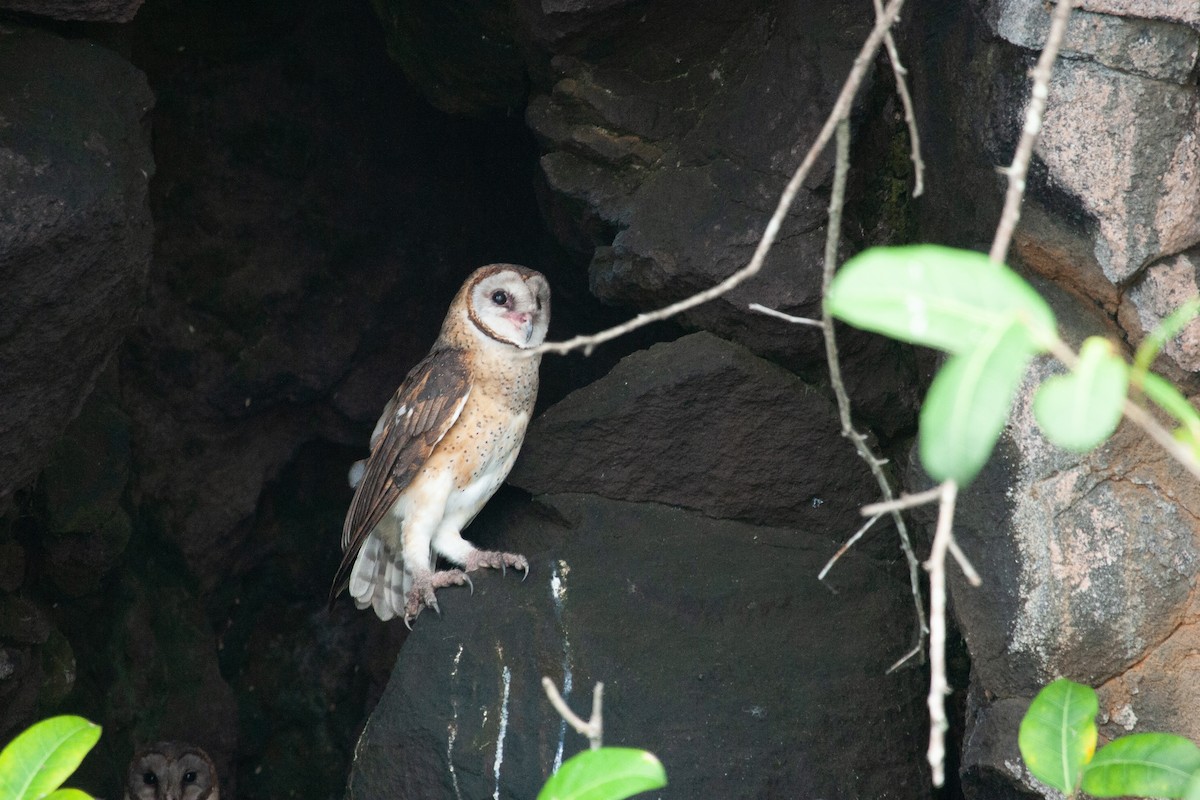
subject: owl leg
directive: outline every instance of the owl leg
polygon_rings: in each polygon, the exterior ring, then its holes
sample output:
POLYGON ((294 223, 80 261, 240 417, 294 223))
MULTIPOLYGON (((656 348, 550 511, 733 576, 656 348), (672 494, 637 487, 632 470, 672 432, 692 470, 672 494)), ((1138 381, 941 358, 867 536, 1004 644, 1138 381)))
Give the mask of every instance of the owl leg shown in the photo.
POLYGON ((414 516, 404 521, 404 560, 411 574, 412 584, 407 594, 404 614, 406 626, 410 626, 423 608, 428 607, 440 613, 434 590, 449 586, 469 584, 470 580, 461 569, 434 571, 431 550, 433 528, 428 517, 414 516))
POLYGON ((504 572, 510 566, 521 570, 528 576, 528 563, 526 558, 520 554, 481 550, 463 538, 459 527, 444 525, 439 528, 433 541, 434 549, 445 558, 464 567, 468 573, 484 567, 499 568, 504 572))

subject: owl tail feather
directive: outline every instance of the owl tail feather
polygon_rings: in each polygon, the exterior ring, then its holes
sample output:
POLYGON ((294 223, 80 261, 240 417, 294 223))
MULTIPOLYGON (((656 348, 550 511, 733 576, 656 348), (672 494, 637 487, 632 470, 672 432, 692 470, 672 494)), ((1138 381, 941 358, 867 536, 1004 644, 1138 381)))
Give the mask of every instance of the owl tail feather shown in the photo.
POLYGON ((384 621, 403 615, 408 585, 411 581, 401 563, 393 559, 379 538, 372 533, 364 542, 350 572, 347 584, 351 596, 359 609, 372 608, 380 619, 384 621))

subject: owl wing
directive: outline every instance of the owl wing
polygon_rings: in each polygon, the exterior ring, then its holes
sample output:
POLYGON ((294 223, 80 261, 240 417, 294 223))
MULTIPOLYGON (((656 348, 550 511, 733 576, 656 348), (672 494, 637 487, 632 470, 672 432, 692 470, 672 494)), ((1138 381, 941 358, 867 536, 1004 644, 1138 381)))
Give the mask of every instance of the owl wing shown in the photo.
POLYGON ((335 577, 330 596, 330 604, 344 587, 359 551, 369 534, 390 510, 438 444, 460 416, 471 389, 470 373, 465 352, 455 348, 435 349, 412 369, 385 408, 382 424, 347 514, 342 533, 343 559, 335 577))

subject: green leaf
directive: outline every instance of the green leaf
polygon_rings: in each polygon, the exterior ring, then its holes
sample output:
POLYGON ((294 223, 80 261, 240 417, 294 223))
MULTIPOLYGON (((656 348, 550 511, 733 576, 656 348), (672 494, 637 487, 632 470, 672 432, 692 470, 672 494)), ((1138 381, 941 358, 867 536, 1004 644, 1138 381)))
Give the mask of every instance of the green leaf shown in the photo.
POLYGON ((1200 313, 1200 297, 1193 299, 1182 305, 1160 322, 1158 326, 1148 334, 1136 351, 1134 361, 1134 371, 1141 373, 1146 372, 1165 344, 1174 337, 1194 318, 1200 313))
POLYGON ((1007 327, 993 331, 970 351, 949 358, 934 379, 920 411, 919 452, 924 469, 937 481, 952 479, 964 486, 972 480, 987 460, 1007 420, 1013 399, 1036 348, 1026 327, 1012 321, 1007 327))
POLYGON ((91 795, 77 789, 60 789, 47 796, 43 800, 94 800, 91 795))
POLYGON ((1022 720, 1019 730, 1018 743, 1023 758, 1031 773, 1041 781, 1068 795, 1072 794, 1078 785, 1081 773, 1093 754, 1097 739, 1095 717, 1098 711, 1097 695, 1092 688, 1061 678, 1044 687, 1034 699, 1022 720))
POLYGON ((970 351, 999 328, 1006 328, 1017 319, 1031 330, 1033 342, 1044 343, 1056 337, 1056 323, 1052 310, 1029 284, 1007 267, 991 263, 985 254, 931 245, 871 248, 850 259, 833 279, 826 301, 828 312, 849 324, 906 341, 955 353, 970 351))
POLYGON ((1181 429, 1175 432, 1176 437, 1188 444, 1200 454, 1200 415, 1183 394, 1171 383, 1155 373, 1145 373, 1141 378, 1141 389, 1144 394, 1181 424, 1181 429))
POLYGON ((666 786, 666 774, 659 760, 647 751, 631 748, 603 747, 596 750, 585 751, 567 760, 547 782, 538 796, 538 800, 623 800, 636 794, 666 786))
POLYGON ((1128 384, 1129 369, 1125 361, 1115 353, 1111 344, 1101 337, 1090 337, 1083 343, 1078 362, 1070 374, 1050 377, 1040 387, 1035 397, 1033 409, 1039 426, 1050 441, 1060 447, 1077 452, 1089 451, 1110 437, 1120 421, 1128 384))
POLYGON ((101 731, 100 727, 78 716, 56 716, 35 724, 16 737, 0 754, 0 800, 36 800, 54 791, 72 774, 99 739, 101 731))
POLYGON ((1184 800, 1200 800, 1200 772, 1195 772, 1189 779, 1183 796, 1184 800))
POLYGON ((1163 733, 1141 733, 1118 738, 1099 750, 1084 772, 1082 786, 1084 791, 1097 797, 1119 797, 1129 795, 1162 798, 1182 798, 1193 774, 1200 770, 1200 749, 1191 741, 1181 736, 1163 733))

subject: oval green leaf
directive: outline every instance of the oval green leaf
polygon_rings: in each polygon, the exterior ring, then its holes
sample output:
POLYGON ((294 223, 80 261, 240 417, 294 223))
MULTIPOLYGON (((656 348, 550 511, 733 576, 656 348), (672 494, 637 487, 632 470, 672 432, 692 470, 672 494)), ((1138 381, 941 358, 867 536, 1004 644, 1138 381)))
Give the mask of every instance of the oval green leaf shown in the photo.
POLYGON ((35 800, 53 792, 72 774, 99 739, 101 731, 100 727, 78 716, 56 716, 35 724, 16 737, 0 754, 0 800, 35 800))
POLYGON ((1060 447, 1077 452, 1089 451, 1110 437, 1120 421, 1128 387, 1129 367, 1114 351, 1111 343, 1100 337, 1090 337, 1083 343, 1078 362, 1072 372, 1047 378, 1038 390, 1034 400, 1033 410, 1039 426, 1050 441, 1060 447))
POLYGON ((1141 797, 1172 798, 1183 797, 1193 774, 1200 770, 1200 748, 1184 737, 1165 733, 1141 733, 1118 738, 1099 750, 1084 771, 1082 785, 1084 791, 1097 797, 1118 797, 1132 795, 1141 797))
POLYGON ((665 771, 658 759, 649 752, 632 748, 604 747, 596 750, 585 751, 567 760, 547 782, 538 796, 538 800, 623 800, 636 794, 664 787, 667 783, 665 771))
POLYGON ((922 464, 929 475, 939 482, 952 479, 964 487, 973 479, 989 457, 1007 420, 1013 399, 1036 349, 1027 328, 1013 321, 1006 328, 994 330, 971 350, 948 359, 934 379, 920 411, 919 424, 919 451, 922 464))
POLYGON ((985 254, 933 245, 871 248, 850 259, 835 276, 826 299, 826 308, 832 315, 852 325, 916 344, 933 347, 952 353, 963 353, 973 348, 999 328, 1005 328, 1016 319, 1031 329, 1033 342, 1048 342, 1056 336, 1056 321, 1049 306, 1026 281, 1005 266, 993 264, 985 254))
POLYGON ((1032 702, 1020 725, 1018 739, 1019 749, 1030 772, 1039 780, 1070 796, 1078 786, 1082 772, 1094 752, 1097 739, 1095 720, 1098 709, 1097 695, 1090 687, 1061 678, 1044 687, 1032 702))

